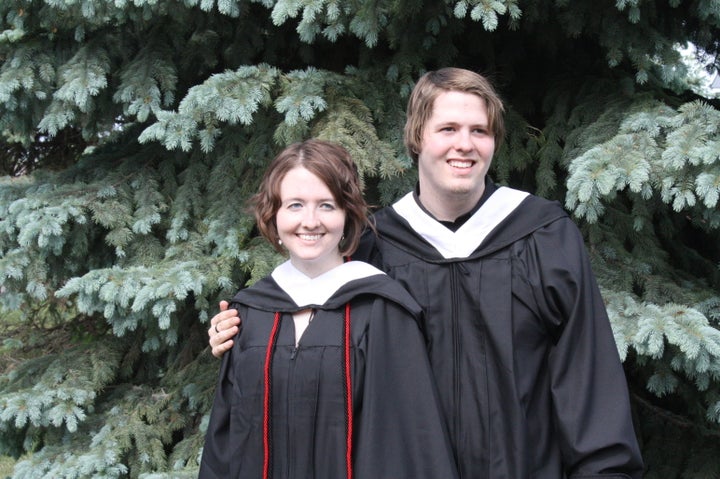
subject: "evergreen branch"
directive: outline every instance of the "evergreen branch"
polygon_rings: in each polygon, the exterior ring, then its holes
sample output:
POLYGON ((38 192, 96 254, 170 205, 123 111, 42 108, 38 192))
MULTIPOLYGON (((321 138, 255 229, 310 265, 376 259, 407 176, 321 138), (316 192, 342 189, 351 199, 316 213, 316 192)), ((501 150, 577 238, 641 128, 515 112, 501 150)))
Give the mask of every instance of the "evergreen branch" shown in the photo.
POLYGON ((64 423, 68 432, 76 432, 78 425, 86 419, 88 410, 92 408, 98 392, 114 379, 114 372, 120 359, 120 349, 115 345, 108 343, 101 343, 101 348, 76 347, 61 354, 49 355, 27 361, 20 367, 10 372, 6 379, 0 382, 5 384, 0 392, 0 423, 11 424, 18 429, 22 429, 28 424, 38 427, 60 427, 64 423))
POLYGON ((464 18, 469 13, 471 19, 482 23, 485 30, 489 31, 493 31, 497 29, 499 21, 498 16, 508 14, 512 20, 516 21, 520 19, 522 12, 516 0, 508 0, 504 1, 492 0, 461 0, 456 3, 453 12, 457 18, 464 18))
POLYGON ((720 192, 720 171, 717 165, 720 161, 717 151, 717 136, 720 131, 720 111, 698 102, 686 104, 674 112, 661 102, 654 105, 642 102, 633 107, 633 112, 619 125, 617 134, 607 141, 593 147, 570 161, 566 206, 574 211, 577 216, 594 223, 605 213, 605 202, 613 201, 620 191, 641 194, 644 199, 649 199, 656 191, 663 202, 671 204, 674 211, 692 210, 704 215, 712 214, 702 208, 712 209, 717 203, 720 192))
POLYGON ((261 106, 270 104, 270 91, 274 86, 278 72, 273 68, 266 65, 241 67, 235 71, 216 74, 201 85, 192 88, 181 102, 177 113, 161 111, 157 113, 158 122, 145 129, 139 138, 140 142, 147 142, 153 140, 161 141, 169 149, 180 148, 184 151, 189 151, 194 137, 200 134, 200 128, 205 125, 204 142, 204 149, 209 152, 214 143, 216 122, 226 122, 232 125, 239 123, 247 126, 253 122, 253 116, 261 106))
POLYGON ((720 431, 706 427, 684 416, 672 412, 664 408, 655 405, 637 394, 632 394, 632 400, 654 415, 675 426, 684 430, 691 430, 705 437, 716 438, 720 438, 720 431))

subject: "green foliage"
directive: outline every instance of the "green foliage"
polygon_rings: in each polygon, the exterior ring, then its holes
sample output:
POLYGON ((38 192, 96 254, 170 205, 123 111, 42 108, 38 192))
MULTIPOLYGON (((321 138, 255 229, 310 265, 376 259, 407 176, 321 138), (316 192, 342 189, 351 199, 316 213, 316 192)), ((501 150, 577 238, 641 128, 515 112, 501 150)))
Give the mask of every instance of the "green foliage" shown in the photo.
POLYGON ((205 152, 212 150, 215 137, 219 132, 217 128, 220 123, 252 125, 253 115, 260 106, 266 106, 270 101, 269 91, 278 72, 273 68, 248 66, 239 68, 236 72, 230 72, 213 75, 202 85, 191 88, 181 102, 177 113, 158 112, 159 121, 142 133, 138 139, 142 142, 153 140, 161 141, 169 150, 179 147, 184 151, 190 151, 192 135, 195 131, 201 139, 202 148, 205 152))
POLYGON ((715 0, 623 0, 618 2, 483 0, 444 1, 239 0, 9 0, 0 2, 0 130, 2 174, 0 192, 0 452, 12 478, 128 477, 149 479, 195 477, 219 362, 208 353, 206 330, 219 302, 267 274, 283 258, 257 236, 247 205, 269 160, 285 145, 314 135, 346 145, 358 164, 370 203, 385 206, 413 187, 417 173, 403 148, 402 133, 406 100, 415 80, 426 70, 451 64, 489 74, 506 102, 507 135, 490 171, 495 180, 561 201, 575 215, 584 232, 631 386, 649 479, 718 477, 720 327, 720 119, 716 100, 697 88, 698 76, 676 46, 694 43, 698 61, 711 71, 717 64, 720 12, 715 0))
POLYGON ((6 479, 10 477, 12 473, 14 467, 15 461, 14 459, 6 456, 0 456, 0 477, 6 479))
MULTIPOLYGON (((624 113, 615 135, 605 141, 595 144, 588 150, 573 159, 569 169, 567 207, 591 222, 596 222, 603 212, 604 201, 613 199, 618 192, 626 190, 640 202, 645 202, 657 193, 662 202, 670 204, 675 212, 686 211, 704 221, 709 229, 717 229, 720 224, 720 217, 716 208, 720 194, 720 112, 700 100, 684 104, 676 109, 658 101, 642 101, 632 104, 616 104, 624 113)), ((637 225, 644 223, 638 218, 637 225)))
POLYGON ((493 31, 497 29, 500 17, 507 14, 512 22, 517 22, 523 14, 516 0, 512 0, 504 2, 496 1, 470 0, 472 1, 461 0, 455 4, 454 13, 457 18, 464 18, 468 13, 472 20, 481 22, 484 28, 489 31, 493 31))

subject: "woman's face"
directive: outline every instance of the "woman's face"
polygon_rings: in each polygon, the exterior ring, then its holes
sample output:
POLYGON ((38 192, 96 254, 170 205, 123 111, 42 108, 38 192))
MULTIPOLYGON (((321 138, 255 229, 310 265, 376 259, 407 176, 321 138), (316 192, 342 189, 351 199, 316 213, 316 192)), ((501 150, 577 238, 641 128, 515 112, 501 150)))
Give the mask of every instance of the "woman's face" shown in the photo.
POLYGON ((346 215, 344 210, 340 209, 326 184, 318 177, 303 167, 299 166, 292 169, 285 175, 280 184, 280 194, 281 204, 275 218, 279 238, 288 251, 293 265, 309 277, 316 277, 343 263, 343 259, 339 249, 339 244, 343 235, 346 215))

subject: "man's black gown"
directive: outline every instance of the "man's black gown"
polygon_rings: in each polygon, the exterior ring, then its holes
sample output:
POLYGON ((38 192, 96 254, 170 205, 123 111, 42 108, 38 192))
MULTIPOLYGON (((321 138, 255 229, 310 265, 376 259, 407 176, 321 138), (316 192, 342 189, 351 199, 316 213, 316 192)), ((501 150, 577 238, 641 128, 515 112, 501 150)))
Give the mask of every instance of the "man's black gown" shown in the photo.
POLYGON ((595 280, 580 232, 559 204, 509 188, 496 188, 490 183, 485 186, 494 190, 482 205, 457 231, 451 231, 424 211, 411 194, 374 215, 378 233, 366 233, 355 257, 373 264, 399 281, 423 307, 429 354, 460 475, 464 479, 601 479, 641 478, 643 465, 633 427, 626 381, 602 297, 595 280))

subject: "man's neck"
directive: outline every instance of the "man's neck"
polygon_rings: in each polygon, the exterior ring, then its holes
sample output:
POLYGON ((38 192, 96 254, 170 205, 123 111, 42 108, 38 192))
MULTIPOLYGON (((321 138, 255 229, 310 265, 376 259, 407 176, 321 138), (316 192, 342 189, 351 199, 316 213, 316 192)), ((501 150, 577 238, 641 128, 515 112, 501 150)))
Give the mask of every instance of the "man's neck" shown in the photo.
POLYGON ((431 193, 420 188, 420 192, 418 199, 420 203, 433 217, 439 221, 453 222, 459 217, 469 212, 474 209, 482 197, 485 190, 484 183, 481 188, 468 193, 452 193, 440 196, 431 194, 431 193))
POLYGON ((482 194, 479 200, 468 210, 466 212, 454 217, 451 221, 445 221, 438 218, 426 208, 420 200, 420 187, 419 182, 416 186, 413 196, 415 201, 422 210, 452 231, 456 231, 472 216, 478 211, 487 200, 497 189, 496 185, 492 182, 490 178, 486 176, 482 194))

